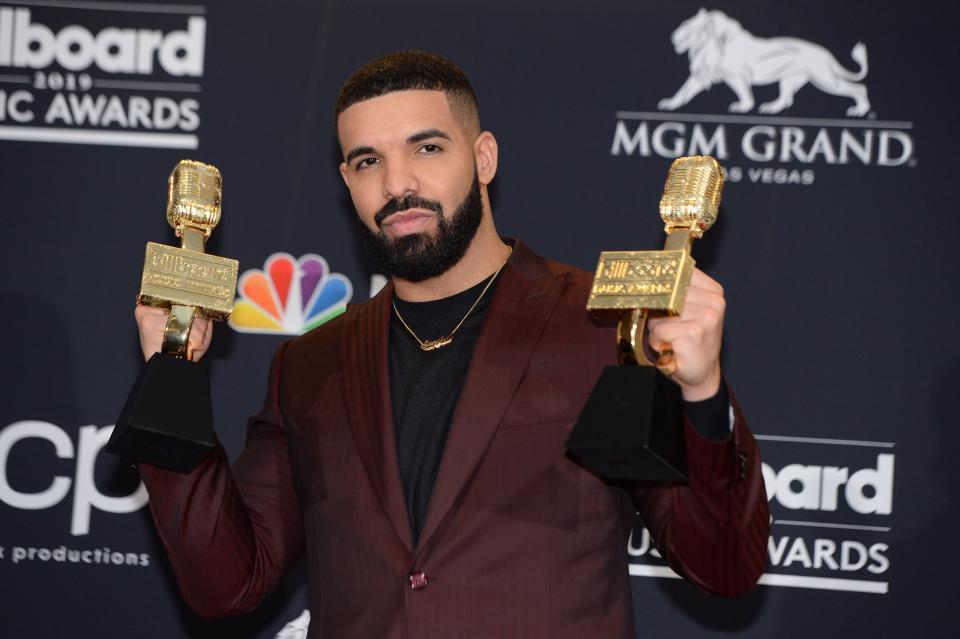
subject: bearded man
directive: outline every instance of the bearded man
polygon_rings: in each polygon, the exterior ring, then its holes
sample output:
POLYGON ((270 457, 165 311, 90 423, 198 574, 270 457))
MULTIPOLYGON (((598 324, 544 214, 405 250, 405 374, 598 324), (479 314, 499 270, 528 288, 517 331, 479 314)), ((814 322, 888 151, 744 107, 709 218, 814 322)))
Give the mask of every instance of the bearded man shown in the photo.
MULTIPOLYGON (((721 286, 697 270, 681 317, 649 321, 651 346, 671 343, 678 366, 673 376, 685 399, 689 485, 628 485, 604 481, 565 454, 564 443, 603 367, 614 362, 613 329, 594 325, 584 311, 592 274, 540 258, 520 241, 503 239, 496 232, 487 189, 497 171, 498 149, 494 135, 481 129, 474 90, 460 68, 432 53, 405 51, 372 60, 346 81, 336 104, 336 127, 344 160, 339 169, 353 199, 366 245, 391 282, 376 297, 281 347, 274 358, 263 412, 250 420, 247 446, 231 469, 221 446, 187 475, 141 464, 157 526, 186 601, 202 616, 237 614, 255 608, 305 550, 310 580, 310 635, 344 638, 626 638, 635 636, 625 547, 635 509, 639 509, 661 553, 674 569, 705 591, 733 596, 751 589, 765 566, 768 514, 756 444, 721 376, 719 360, 725 299, 721 286)), ((159 350, 166 313, 141 306, 136 312, 145 357, 159 350)), ((195 358, 210 346, 210 323, 197 321, 191 334, 195 358)))

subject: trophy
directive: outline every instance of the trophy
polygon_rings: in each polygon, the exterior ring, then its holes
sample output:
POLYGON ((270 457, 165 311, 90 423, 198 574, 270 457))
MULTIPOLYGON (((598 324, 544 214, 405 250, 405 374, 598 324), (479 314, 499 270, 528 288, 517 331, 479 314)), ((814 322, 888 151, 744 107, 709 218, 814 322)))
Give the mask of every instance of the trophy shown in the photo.
POLYGON ((667 236, 663 251, 602 251, 586 309, 600 320, 617 322, 617 354, 620 365, 605 367, 565 445, 590 470, 610 479, 625 480, 687 482, 687 471, 681 391, 668 377, 676 370, 676 363, 668 344, 658 354, 644 350, 644 330, 648 316, 680 316, 695 263, 690 246, 716 221, 723 182, 722 172, 716 160, 708 156, 680 157, 671 164, 659 207, 667 236))
POLYGON ((140 461, 182 472, 191 471, 215 446, 208 369, 205 362, 191 362, 188 337, 195 316, 225 321, 232 311, 238 272, 238 261, 204 253, 204 245, 221 216, 222 178, 215 166, 184 159, 173 169, 168 181, 167 220, 181 239, 181 248, 151 242, 147 244, 138 303, 170 309, 160 353, 154 354, 140 372, 123 408, 107 447, 110 452, 140 461))

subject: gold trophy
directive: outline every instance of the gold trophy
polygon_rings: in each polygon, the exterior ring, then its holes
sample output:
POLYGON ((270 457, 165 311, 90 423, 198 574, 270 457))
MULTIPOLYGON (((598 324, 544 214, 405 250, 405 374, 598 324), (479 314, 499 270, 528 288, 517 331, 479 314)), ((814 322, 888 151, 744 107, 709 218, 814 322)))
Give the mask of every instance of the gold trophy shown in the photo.
POLYGON ((606 366, 567 442, 567 448, 589 468, 611 479, 685 482, 687 473, 681 393, 678 386, 667 378, 675 371, 675 360, 668 344, 657 354, 644 349, 644 330, 648 316, 680 316, 695 263, 690 245, 716 222, 724 179, 718 162, 710 156, 678 157, 670 167, 659 209, 668 238, 662 251, 602 251, 586 309, 600 320, 617 322, 617 353, 620 366, 606 366))
POLYGON ((209 385, 209 374, 205 363, 192 363, 188 337, 195 317, 226 320, 232 311, 238 272, 238 261, 204 253, 204 244, 221 218, 222 178, 215 166, 182 159, 168 178, 167 220, 181 239, 181 248, 149 242, 147 246, 138 303, 170 309, 170 314, 165 328, 161 350, 149 360, 139 374, 108 444, 108 450, 133 459, 184 472, 192 470, 215 445, 209 385))

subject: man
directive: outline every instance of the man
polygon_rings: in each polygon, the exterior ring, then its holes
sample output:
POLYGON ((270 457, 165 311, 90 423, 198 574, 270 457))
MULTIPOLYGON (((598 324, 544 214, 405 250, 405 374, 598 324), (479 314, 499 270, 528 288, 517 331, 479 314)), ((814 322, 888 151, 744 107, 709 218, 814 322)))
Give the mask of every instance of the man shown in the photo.
MULTIPOLYGON (((250 421, 247 447, 231 470, 221 447, 188 476, 141 465, 157 525, 185 598, 199 614, 236 614, 255 607, 305 549, 308 557, 312 636, 379 638, 424 637, 633 637, 634 629, 624 546, 636 506, 670 565, 710 593, 738 594, 751 588, 765 565, 768 518, 757 447, 732 397, 733 425, 719 363, 724 305, 722 287, 698 270, 693 277, 682 317, 650 321, 650 346, 671 345, 678 365, 674 378, 686 401, 690 486, 623 486, 596 477, 565 454, 564 442, 600 372, 614 357, 613 329, 594 326, 584 310, 591 274, 539 258, 518 240, 504 241, 496 233, 487 190, 497 170, 498 148, 493 134, 481 130, 474 92, 461 70, 433 53, 399 52, 365 64, 343 87, 337 105, 337 131, 344 158, 340 171, 355 204, 365 242, 392 281, 377 297, 278 349, 263 412, 250 421)), ((159 350, 165 313, 142 306, 136 311, 145 356, 159 350)), ((195 358, 210 346, 210 323, 197 322, 192 336, 195 358)))

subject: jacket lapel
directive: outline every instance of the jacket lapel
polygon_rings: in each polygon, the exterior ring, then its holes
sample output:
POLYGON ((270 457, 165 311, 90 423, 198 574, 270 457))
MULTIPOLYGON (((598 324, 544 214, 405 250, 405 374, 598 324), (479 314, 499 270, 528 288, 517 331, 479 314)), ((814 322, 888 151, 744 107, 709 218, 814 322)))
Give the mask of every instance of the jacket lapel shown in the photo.
POLYGON ((479 464, 522 377, 528 361, 539 338, 569 278, 553 276, 545 261, 517 241, 513 254, 503 270, 474 351, 463 388, 454 414, 418 548, 425 548, 479 464))
POLYGON ((390 394, 388 358, 388 338, 393 286, 389 285, 368 303, 355 307, 351 324, 345 327, 341 344, 346 405, 350 427, 361 459, 374 489, 388 518, 404 546, 412 553, 412 539, 398 467, 390 394))

